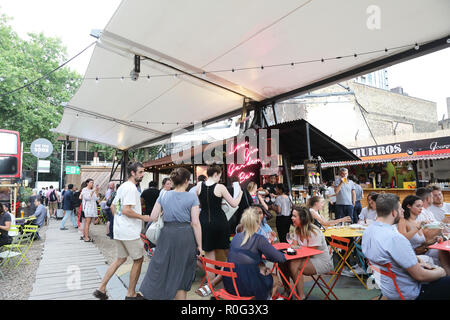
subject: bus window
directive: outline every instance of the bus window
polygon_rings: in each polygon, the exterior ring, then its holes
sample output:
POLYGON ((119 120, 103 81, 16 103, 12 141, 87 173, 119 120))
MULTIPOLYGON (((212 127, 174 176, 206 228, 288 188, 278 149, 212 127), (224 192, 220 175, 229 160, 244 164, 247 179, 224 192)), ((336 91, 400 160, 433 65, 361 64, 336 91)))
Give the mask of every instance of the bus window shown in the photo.
POLYGON ((0 154, 17 155, 18 153, 18 144, 17 135, 12 133, 4 132, 0 132, 0 141, 1 139, 0 148, 0 154))

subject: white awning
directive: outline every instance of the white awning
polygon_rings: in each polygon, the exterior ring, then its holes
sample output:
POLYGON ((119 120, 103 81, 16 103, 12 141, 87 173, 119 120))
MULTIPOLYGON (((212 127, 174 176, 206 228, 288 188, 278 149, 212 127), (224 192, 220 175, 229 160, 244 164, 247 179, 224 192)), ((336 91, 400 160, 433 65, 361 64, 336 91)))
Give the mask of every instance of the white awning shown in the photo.
POLYGON ((62 119, 55 131, 64 134, 113 146, 124 150, 154 142, 167 137, 178 129, 192 128, 194 123, 218 120, 238 114, 245 97, 257 102, 271 103, 371 71, 450 46, 446 38, 450 33, 450 1, 446 0, 381 0, 326 0, 240 1, 124 0, 105 28, 97 43, 81 87, 67 105, 62 119), (134 66, 134 55, 150 58, 142 61, 139 79, 133 82, 129 75, 134 66))

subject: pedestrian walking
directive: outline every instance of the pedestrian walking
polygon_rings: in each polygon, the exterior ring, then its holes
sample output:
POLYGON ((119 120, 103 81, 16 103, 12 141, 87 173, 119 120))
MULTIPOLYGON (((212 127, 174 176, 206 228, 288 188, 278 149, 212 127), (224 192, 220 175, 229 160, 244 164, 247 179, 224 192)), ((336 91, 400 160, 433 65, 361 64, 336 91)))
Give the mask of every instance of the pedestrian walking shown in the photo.
POLYGON ((85 218, 85 222, 83 232, 84 242, 94 242, 89 236, 89 230, 90 224, 93 218, 97 218, 98 216, 97 208, 97 204, 99 188, 98 185, 94 188, 94 179, 87 179, 86 181, 87 185, 82 191, 80 196, 82 201, 82 209, 84 213, 85 218))
POLYGON ((73 203, 73 196, 74 188, 73 184, 69 184, 67 190, 64 191, 63 202, 63 209, 65 213, 64 217, 61 222, 60 229, 61 230, 67 230, 67 228, 65 228, 65 224, 68 218, 70 217, 72 222, 73 227, 77 229, 78 228, 77 221, 75 217, 73 203))
POLYGON ((105 200, 106 202, 104 206, 104 211, 108 221, 106 225, 107 235, 109 237, 113 240, 113 221, 114 217, 110 208, 110 205, 115 196, 116 192, 115 190, 115 186, 114 182, 110 182, 108 186, 108 189, 105 194, 105 200))
POLYGON ((51 218, 56 218, 56 214, 58 207, 58 196, 56 190, 57 189, 54 189, 52 185, 51 185, 49 190, 46 195, 47 201, 48 201, 49 213, 51 218))
POLYGON ((151 213, 151 220, 156 221, 163 210, 164 226, 161 231, 158 241, 158 246, 151 260, 140 289, 146 299, 153 300, 185 300, 187 293, 191 288, 195 275, 197 257, 202 249, 202 231, 199 216, 199 201, 196 195, 186 191, 189 184, 191 172, 184 168, 178 168, 171 173, 170 177, 175 189, 165 193, 158 198, 151 213))
POLYGON ((150 216, 146 215, 142 215, 142 211, 140 199, 140 195, 137 189, 136 184, 142 181, 144 174, 144 168, 142 164, 138 162, 134 162, 127 166, 128 180, 119 187, 112 203, 111 210, 114 215, 114 238, 117 250, 117 258, 109 267, 98 289, 94 291, 93 295, 99 299, 104 300, 108 299, 106 288, 108 282, 122 264, 126 262, 128 256, 132 257, 133 263, 130 273, 130 277, 127 295, 124 300, 140 300, 144 298, 135 292, 138 279, 140 275, 144 254, 144 245, 140 238, 140 234, 142 227, 142 222, 146 222, 150 221, 150 216))

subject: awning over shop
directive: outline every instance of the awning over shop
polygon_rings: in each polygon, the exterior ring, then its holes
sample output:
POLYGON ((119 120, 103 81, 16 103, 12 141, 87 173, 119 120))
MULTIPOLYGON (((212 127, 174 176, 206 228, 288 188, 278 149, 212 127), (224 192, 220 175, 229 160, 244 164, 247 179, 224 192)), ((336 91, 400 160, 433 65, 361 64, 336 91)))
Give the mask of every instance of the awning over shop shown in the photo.
POLYGON ((268 127, 268 129, 279 129, 280 141, 280 145, 279 150, 280 154, 288 154, 290 159, 291 164, 303 164, 303 162, 311 157, 316 159, 320 157, 326 162, 349 160, 360 160, 357 156, 347 148, 325 134, 304 120, 300 119, 295 121, 287 122, 273 126, 268 127), (307 140, 307 129, 309 132, 309 143, 307 140), (310 155, 308 155, 308 143, 310 150, 310 155))
MULTIPOLYGON (((300 120, 288 122, 264 128, 270 130, 279 129, 279 153, 288 155, 289 159, 292 164, 300 164, 311 157, 316 159, 320 156, 324 160, 332 161, 343 160, 358 160, 359 158, 347 148, 331 138, 301 118, 300 120), (309 133, 309 142, 311 153, 312 154, 308 155, 308 145, 307 136, 309 133)), ((143 163, 145 168, 150 168, 172 164, 175 158, 185 161, 189 159, 193 162, 193 157, 200 152, 204 152, 206 149, 215 147, 226 143, 226 141, 217 141, 210 144, 206 144, 199 147, 191 148, 180 152, 175 155, 171 155, 158 159, 143 163)))
POLYGON ((250 108, 262 107, 350 78, 450 46, 447 40, 450 29, 450 2, 446 0, 382 0, 378 1, 360 0, 337 1, 333 0, 237 1, 200 1, 124 0, 104 29, 97 43, 81 86, 74 96, 68 103, 56 132, 116 147, 123 150, 141 147, 169 138, 173 132, 182 129, 192 129, 195 122, 206 124, 240 114, 244 99, 251 102, 250 108), (135 60, 140 64, 139 78, 134 82, 130 73, 135 67, 135 60))
MULTIPOLYGON (((328 162, 322 163, 322 168, 333 167, 343 167, 357 165, 374 163, 397 162, 404 162, 424 160, 429 160, 450 159, 450 139, 449 135, 444 137, 435 137, 435 138, 401 142, 374 146, 370 146, 352 149, 351 150, 354 154, 359 156, 362 160, 358 161, 350 161, 328 162)), ((303 167, 298 166, 294 169, 303 169, 303 167)))

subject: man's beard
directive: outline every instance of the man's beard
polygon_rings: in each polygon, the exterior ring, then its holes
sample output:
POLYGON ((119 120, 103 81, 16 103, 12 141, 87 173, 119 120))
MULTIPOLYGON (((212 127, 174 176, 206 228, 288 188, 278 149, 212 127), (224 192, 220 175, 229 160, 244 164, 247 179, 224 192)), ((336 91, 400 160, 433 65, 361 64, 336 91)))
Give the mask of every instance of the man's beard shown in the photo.
POLYGON ((400 215, 397 215, 394 220, 394 224, 398 224, 398 223, 400 220, 400 215))

